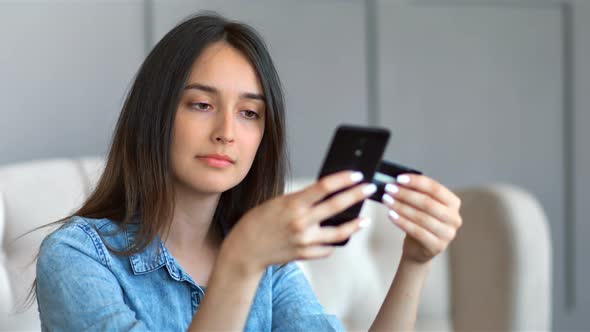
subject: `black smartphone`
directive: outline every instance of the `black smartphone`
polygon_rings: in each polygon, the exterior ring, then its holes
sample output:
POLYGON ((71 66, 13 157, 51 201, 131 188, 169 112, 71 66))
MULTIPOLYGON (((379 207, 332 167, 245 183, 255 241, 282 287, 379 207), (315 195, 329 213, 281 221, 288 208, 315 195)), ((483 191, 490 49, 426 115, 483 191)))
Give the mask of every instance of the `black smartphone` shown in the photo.
MULTIPOLYGON (((355 170, 363 173, 364 178, 363 182, 368 183, 372 182, 375 172, 380 163, 391 133, 386 128, 369 127, 350 125, 341 125, 336 130, 329 147, 319 174, 318 179, 327 175, 344 170, 355 170)), ((320 226, 336 226, 358 217, 363 205, 364 201, 361 201, 345 210, 321 222, 320 226)), ((351 187, 348 187, 331 194, 324 198, 322 202, 343 191, 351 187)), ((344 245, 349 241, 347 240, 337 243, 333 243, 333 245, 344 245)))

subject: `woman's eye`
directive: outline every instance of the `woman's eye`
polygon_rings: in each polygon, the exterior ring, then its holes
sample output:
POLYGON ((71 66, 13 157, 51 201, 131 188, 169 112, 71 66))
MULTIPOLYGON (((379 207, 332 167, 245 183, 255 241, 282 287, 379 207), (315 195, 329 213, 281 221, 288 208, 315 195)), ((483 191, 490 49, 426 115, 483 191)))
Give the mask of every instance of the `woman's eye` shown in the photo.
POLYGON ((212 106, 206 103, 192 103, 191 106, 199 110, 207 110, 212 106))
POLYGON ((243 111, 248 119, 254 119, 259 118, 259 117, 258 113, 250 110, 247 110, 243 111))

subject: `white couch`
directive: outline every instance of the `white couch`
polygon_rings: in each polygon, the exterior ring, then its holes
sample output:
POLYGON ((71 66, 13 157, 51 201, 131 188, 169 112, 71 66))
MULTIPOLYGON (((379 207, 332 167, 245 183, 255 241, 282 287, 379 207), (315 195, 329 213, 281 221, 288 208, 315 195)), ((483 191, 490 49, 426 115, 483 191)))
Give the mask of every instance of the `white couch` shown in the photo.
MULTIPOLYGON (((453 189, 463 201, 461 213, 465 223, 448 250, 435 260, 423 292, 418 315, 417 330, 441 331, 510 330, 549 330, 551 326, 551 248, 547 221, 541 207, 533 197, 522 190, 508 185, 491 184, 470 188, 453 189)), ((39 230, 15 241, 16 237, 36 227, 61 218, 80 205, 101 173, 102 159, 95 157, 78 159, 52 159, 0 166, 0 331, 17 330, 39 330, 36 304, 24 312, 15 313, 16 306, 24 297, 33 279, 35 265, 31 263, 40 242, 49 229, 39 230)), ((321 301, 329 311, 339 315, 349 330, 366 330, 375 316, 395 273, 401 252, 402 233, 386 219, 386 208, 372 201, 367 201, 361 214, 373 217, 373 225, 353 237, 349 244, 327 259, 300 263, 321 301)), ((312 179, 299 179, 288 186, 290 192, 312 183, 312 179)))

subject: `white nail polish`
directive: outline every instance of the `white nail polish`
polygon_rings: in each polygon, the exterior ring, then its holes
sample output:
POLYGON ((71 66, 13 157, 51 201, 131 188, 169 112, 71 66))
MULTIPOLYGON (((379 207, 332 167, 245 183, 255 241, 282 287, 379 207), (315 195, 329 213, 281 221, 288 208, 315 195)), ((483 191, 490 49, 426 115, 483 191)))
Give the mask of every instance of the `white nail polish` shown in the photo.
POLYGON ((371 195, 377 191, 377 188, 375 184, 371 183, 372 184, 365 185, 362 189, 363 194, 367 195, 371 195))
POLYGON ((389 183, 387 185, 386 183, 385 190, 387 192, 393 194, 397 193, 399 190, 399 189, 396 185, 389 183))
POLYGON ((393 210, 390 210, 389 212, 389 216, 390 216, 394 219, 396 220, 399 219, 399 215, 393 210))
POLYGON ((396 181, 403 184, 406 184, 410 182, 410 180, 409 176, 404 174, 405 175, 401 175, 397 176, 396 181))
POLYGON ((355 172, 351 174, 350 179, 355 182, 358 182, 362 180, 363 178, 364 177, 362 172, 355 172))
POLYGON ((373 195, 377 190, 377 186, 373 183, 369 184, 368 184, 363 187, 363 194, 367 195, 373 195))
POLYGON ((391 196, 387 194, 383 194, 382 199, 383 202, 390 205, 394 204, 394 200, 391 196))
POLYGON ((360 221, 359 226, 360 228, 364 228, 368 227, 371 223, 371 219, 369 218, 364 218, 360 221))

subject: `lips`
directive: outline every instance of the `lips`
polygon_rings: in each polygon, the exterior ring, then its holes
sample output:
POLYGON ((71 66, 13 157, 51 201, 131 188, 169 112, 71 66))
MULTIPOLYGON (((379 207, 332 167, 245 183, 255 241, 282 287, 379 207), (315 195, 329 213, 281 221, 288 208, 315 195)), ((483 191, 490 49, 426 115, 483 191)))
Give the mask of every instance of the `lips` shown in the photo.
POLYGON ((225 161, 233 164, 235 162, 232 158, 227 155, 221 154, 210 154, 206 155, 197 156, 200 158, 204 158, 216 160, 225 161))

